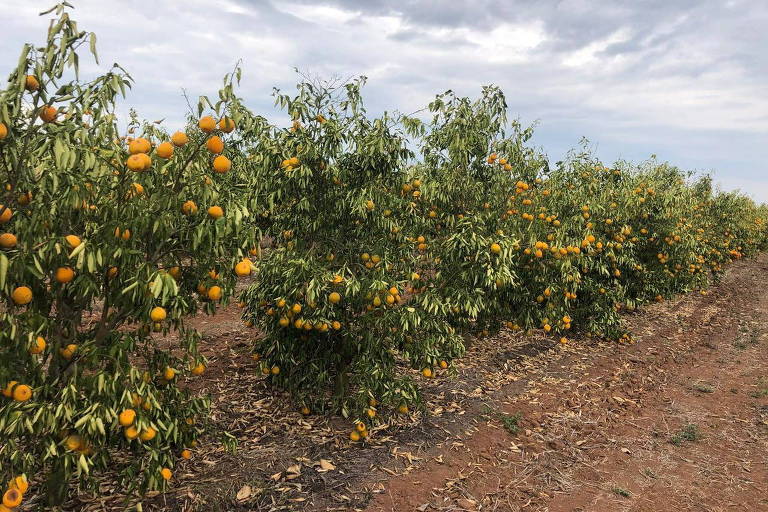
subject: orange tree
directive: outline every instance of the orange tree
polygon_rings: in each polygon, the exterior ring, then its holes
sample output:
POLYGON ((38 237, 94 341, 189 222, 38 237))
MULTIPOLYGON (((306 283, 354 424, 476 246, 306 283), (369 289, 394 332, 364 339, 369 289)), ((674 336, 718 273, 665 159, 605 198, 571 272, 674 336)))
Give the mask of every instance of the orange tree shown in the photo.
MULTIPOLYGON (((202 97, 198 113, 210 107, 214 114, 169 137, 159 127, 131 121, 126 138, 119 135, 114 101, 130 87, 131 79, 118 66, 90 81, 79 80, 77 48, 88 42, 95 57, 95 36, 79 30, 61 4, 55 8, 58 18, 51 22, 45 47, 24 46, 16 69, 11 72, 5 89, 0 92, 0 176, 3 186, 0 214, 0 295, 3 301, 0 337, 0 437, 0 476, 4 482, 13 477, 42 487, 52 503, 61 502, 71 481, 87 486, 97 470, 118 468, 129 488, 152 489, 162 486, 179 456, 187 457, 204 423, 207 400, 187 391, 182 381, 203 374, 206 362, 197 349, 197 332, 184 326, 184 318, 201 309, 210 312, 232 292, 236 276, 251 273, 251 262, 242 258, 254 242, 243 175, 232 168, 225 139, 240 117, 239 103, 232 93, 234 76, 229 77, 215 104, 202 97), (228 105, 234 116, 222 116, 228 105), (177 337, 163 339, 172 330, 177 337)), ((22 495, 27 486, 12 484, 6 492, 22 495)))
POLYGON ((405 239, 414 205, 398 192, 410 154, 397 120, 386 114, 378 118, 368 118, 360 98, 360 80, 340 86, 303 82, 294 98, 277 92, 277 102, 290 113, 292 124, 286 129, 275 128, 253 132, 251 169, 256 181, 262 183, 263 227, 272 238, 272 247, 263 254, 256 283, 244 294, 246 320, 256 323, 265 335, 257 342, 255 357, 262 359, 264 373, 275 383, 292 391, 307 410, 330 404, 344 415, 359 419, 360 436, 367 434, 364 421, 371 422, 380 407, 395 407, 404 411, 417 400, 415 388, 406 371, 408 364, 420 370, 461 353, 459 335, 434 312, 440 305, 410 302, 404 291, 420 279, 414 259, 418 251, 405 239))

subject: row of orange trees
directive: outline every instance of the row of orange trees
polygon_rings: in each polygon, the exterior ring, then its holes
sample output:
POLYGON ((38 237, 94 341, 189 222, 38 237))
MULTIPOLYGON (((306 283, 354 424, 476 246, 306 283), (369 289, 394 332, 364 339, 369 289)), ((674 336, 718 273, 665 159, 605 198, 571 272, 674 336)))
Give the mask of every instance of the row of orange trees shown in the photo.
POLYGON ((565 345, 574 329, 623 341, 630 337, 622 328, 620 311, 705 286, 710 276, 720 274, 724 264, 765 248, 765 209, 741 194, 713 192, 709 177, 696 179, 676 168, 650 160, 638 166, 623 161, 607 168, 586 151, 574 152, 553 166, 529 143, 533 130, 507 121, 503 93, 489 86, 476 101, 449 93, 438 95, 419 118, 387 114, 371 118, 363 107, 359 81, 338 87, 303 82, 294 96, 277 93, 278 102, 291 117, 292 125, 243 135, 259 158, 245 164, 260 186, 254 191, 263 206, 261 228, 271 241, 260 262, 255 284, 244 294, 246 321, 256 323, 262 332, 255 349, 270 380, 291 391, 304 408, 332 407, 357 423, 352 439, 364 436, 381 412, 405 411, 419 400, 412 375, 434 376, 450 367, 450 361, 463 353, 467 334, 487 335, 502 328, 526 331, 541 329, 565 345))
POLYGON ((132 117, 122 130, 115 113, 116 101, 133 82, 119 66, 89 81, 78 77, 78 47, 87 43, 96 57, 95 36, 79 30, 61 4, 42 48, 26 45, 0 96, 0 293, 2 297, 0 341, 0 481, 8 481, 2 507, 19 507, 30 484, 53 505, 63 501, 72 484, 95 487, 99 470, 117 471, 130 491, 162 488, 180 459, 189 458, 205 425, 207 399, 190 391, 189 380, 204 378, 206 362, 198 350, 199 334, 184 321, 197 313, 212 314, 234 294, 236 278, 254 273, 255 280, 242 295, 244 320, 260 329, 253 351, 267 379, 292 393, 304 413, 329 408, 356 422, 351 439, 363 439, 382 414, 406 413, 420 403, 414 376, 429 378, 446 371, 464 351, 468 334, 484 335, 502 329, 543 330, 566 344, 573 329, 617 338, 623 335, 619 310, 704 286, 726 263, 764 248, 766 210, 740 194, 713 192, 710 182, 653 161, 637 166, 621 162, 608 169, 584 151, 553 165, 529 143, 532 131, 507 120, 503 94, 488 86, 477 100, 441 94, 418 116, 367 114, 361 96, 362 80, 336 85, 304 81, 293 96, 276 91, 277 104, 288 114, 288 127, 274 126, 250 112, 233 92, 241 72, 227 76, 215 102, 202 96, 186 127, 174 133, 132 117))

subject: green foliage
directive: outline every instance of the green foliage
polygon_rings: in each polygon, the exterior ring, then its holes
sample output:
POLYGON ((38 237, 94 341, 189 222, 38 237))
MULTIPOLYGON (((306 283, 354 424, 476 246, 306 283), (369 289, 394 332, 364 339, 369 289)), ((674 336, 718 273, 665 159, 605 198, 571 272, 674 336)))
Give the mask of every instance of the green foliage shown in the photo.
MULTIPOLYGON (((127 487, 143 490, 163 487, 160 468, 173 467, 181 449, 190 446, 201 431, 209 402, 175 383, 192 376, 190 369, 206 363, 197 350, 198 333, 184 325, 184 318, 199 311, 215 312, 216 302, 196 295, 198 283, 213 284, 207 272, 216 268, 224 301, 236 284, 232 267, 257 240, 242 179, 236 169, 227 175, 214 174, 205 148, 206 134, 189 125, 189 142, 166 160, 152 152, 152 168, 137 173, 126 169, 128 153, 114 113, 116 100, 131 86, 131 79, 119 66, 85 83, 78 78, 78 48, 88 43, 95 55, 95 36, 79 30, 61 4, 49 29, 46 47, 26 45, 0 96, 0 120, 9 130, 0 143, 0 174, 3 229, 17 240, 0 252, 0 296, 3 301, 0 336, 0 384, 10 396, 0 399, 0 475, 3 481, 23 473, 46 485, 50 502, 61 502, 71 481, 95 486, 94 473, 106 469, 119 471, 127 487), (127 440, 117 414, 130 407, 136 410, 135 428, 140 432, 158 431, 153 440, 127 440), (27 287, 32 293, 28 305, 12 299, 16 287, 27 287), (225 216, 215 221, 204 213, 210 204, 223 207, 225 216), (152 323, 149 312, 160 305, 167 311, 167 319, 152 323), (181 205, 192 199, 202 210, 194 215, 182 214, 181 205), (32 396, 26 400, 15 400, 13 390, 28 385, 32 396), (57 108, 55 119, 42 120, 39 113, 46 107, 57 108), (173 331, 176 342, 164 337, 173 331)), ((236 122, 241 120, 231 88, 234 76, 229 76, 216 104, 200 100, 219 117, 229 107, 236 122)), ((127 133, 157 143, 169 137, 159 127, 132 119, 127 133)))

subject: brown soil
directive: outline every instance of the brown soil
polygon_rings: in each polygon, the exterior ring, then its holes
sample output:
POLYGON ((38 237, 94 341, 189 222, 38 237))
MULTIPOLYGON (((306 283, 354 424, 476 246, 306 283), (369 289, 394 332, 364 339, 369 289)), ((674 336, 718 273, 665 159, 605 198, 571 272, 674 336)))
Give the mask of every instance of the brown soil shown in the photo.
MULTIPOLYGON (((734 264, 724 278, 704 295, 693 293, 670 302, 656 304, 627 317, 635 342, 621 345, 587 339, 575 340, 563 347, 550 338, 503 333, 493 338, 473 340, 467 355, 433 380, 421 379, 426 409, 405 416, 383 412, 389 421, 376 427, 366 445, 347 441, 352 421, 329 415, 301 416, 288 397, 270 388, 247 353, 254 333, 243 328, 234 305, 215 317, 195 320, 205 336, 203 351, 210 358, 209 373, 194 385, 212 394, 212 424, 238 439, 237 452, 228 452, 217 439, 207 439, 191 459, 176 467, 173 487, 166 493, 143 500, 143 510, 339 510, 400 511, 468 510, 511 511, 675 511, 768 510, 768 358, 763 321, 768 305, 761 285, 768 269, 768 256, 734 264)), ((106 483, 98 498, 80 497, 72 507, 80 510, 121 510, 136 502, 114 493, 106 483)))

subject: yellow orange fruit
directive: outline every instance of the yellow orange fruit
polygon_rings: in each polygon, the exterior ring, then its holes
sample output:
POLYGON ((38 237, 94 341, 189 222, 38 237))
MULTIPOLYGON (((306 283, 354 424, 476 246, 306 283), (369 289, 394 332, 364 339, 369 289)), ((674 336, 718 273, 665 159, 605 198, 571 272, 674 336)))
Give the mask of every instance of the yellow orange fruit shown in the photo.
POLYGON ((129 170, 137 172, 144 170, 144 166, 145 162, 139 153, 134 155, 132 155, 127 159, 126 164, 129 170))
POLYGON ((153 308, 150 312, 150 319, 154 322, 161 322, 167 318, 167 314, 166 310, 162 307, 157 306, 153 308))
POLYGON ((131 409, 125 409, 119 414, 118 419, 119 424, 124 427, 128 427, 132 425, 136 418, 136 414, 135 410, 131 409))
POLYGON ((10 233, 4 233, 0 235, 0 247, 4 249, 10 249, 14 248, 17 244, 17 238, 14 234, 10 233))
POLYGON ((168 159, 172 157, 174 152, 174 147, 172 143, 168 142, 163 142, 156 147, 155 154, 161 158, 168 159))
POLYGON ((9 484, 9 489, 16 489, 22 494, 26 493, 29 487, 29 483, 26 475, 20 475, 12 478, 9 484))
POLYGON ((27 75, 25 78, 25 89, 28 91, 33 92, 38 90, 40 86, 38 79, 32 75, 27 75))
POLYGON ((213 301, 217 301, 221 299, 222 295, 222 289, 218 286, 212 286, 212 287, 208 289, 207 294, 208 298, 213 301))
POLYGON ((14 289, 11 295, 13 302, 18 305, 24 305, 29 304, 32 300, 33 295, 31 289, 26 286, 21 286, 14 289))
POLYGON ((147 427, 147 428, 141 431, 139 436, 142 441, 150 441, 156 437, 157 433, 155 429, 151 427, 147 427))
POLYGON ((24 384, 21 384, 16 386, 13 390, 13 396, 14 401, 18 402, 22 402, 26 401, 30 399, 32 395, 32 390, 29 386, 24 384))
POLYGON ((160 472, 161 475, 163 479, 167 481, 171 479, 172 477, 172 473, 170 469, 168 468, 162 468, 160 472))
POLYGON ((13 214, 13 210, 9 207, 4 207, 4 205, 0 204, 0 211, 2 211, 2 213, 0 213, 0 224, 7 223, 12 218, 13 214))
POLYGON ((4 123, 0 122, 0 140, 2 140, 6 138, 8 134, 8 129, 6 125, 4 123))
POLYGON ((147 139, 139 137, 133 140, 129 144, 129 153, 132 155, 143 153, 149 153, 151 150, 151 143, 147 139))
POLYGON ((216 129, 216 123, 213 117, 209 116, 205 116, 199 120, 198 125, 200 129, 204 132, 209 133, 216 129))
POLYGON ((10 398, 12 397, 14 388, 18 383, 17 381, 13 380, 9 381, 5 388, 3 388, 2 393, 4 397, 10 398))
POLYGON ((193 375, 197 376, 201 375, 205 372, 206 368, 206 366, 202 363, 198 363, 198 364, 191 367, 190 371, 193 375))
POLYGON ((74 278, 75 272, 71 267, 58 267, 55 273, 55 279, 58 283, 62 283, 62 284, 71 282, 74 278))
POLYGON ((190 215, 195 214, 198 210, 198 208, 195 202, 191 200, 186 200, 183 204, 181 208, 182 212, 186 215, 190 215))
POLYGON ((29 353, 33 355, 40 354, 45 350, 46 346, 46 342, 44 338, 39 335, 32 343, 29 349, 29 353))
POLYGON ((39 116, 42 121, 46 123, 50 123, 56 120, 58 113, 57 108, 50 106, 46 106, 41 108, 39 112, 39 116))
POLYGON ((220 155, 213 159, 213 168, 216 173, 223 174, 231 170, 232 164, 230 160, 226 156, 220 155))
POLYGON ((3 494, 2 501, 3 506, 7 507, 11 509, 18 507, 21 503, 23 498, 21 492, 17 489, 13 488, 9 489, 3 494))
POLYGON ((235 128, 235 124, 232 119, 225 116, 219 122, 219 129, 226 133, 231 133, 235 128))
POLYGON ((185 145, 189 142, 189 139, 185 132, 177 131, 172 135, 171 140, 173 144, 177 147, 181 147, 185 145))
POLYGON ((237 276, 245 276, 250 275, 251 271, 251 263, 245 260, 236 264, 234 269, 237 276))
POLYGON ((71 249, 74 249, 78 247, 81 243, 81 239, 75 235, 67 235, 66 237, 65 235, 65 240, 71 249))
POLYGON ((139 432, 136 427, 132 426, 128 426, 124 431, 124 435, 128 440, 132 440, 137 438, 139 436, 139 432))
POLYGON ((222 139, 218 136, 214 135, 208 139, 206 143, 206 147, 211 153, 218 154, 222 152, 224 148, 224 144, 222 139))
POLYGON ((64 442, 67 449, 71 451, 76 451, 80 449, 85 446, 83 439, 78 435, 70 435, 66 437, 64 442))
POLYGON ((207 212, 210 218, 217 219, 223 217, 224 213, 223 209, 219 206, 210 206, 207 212))

